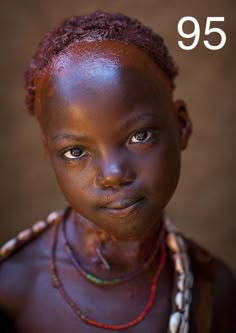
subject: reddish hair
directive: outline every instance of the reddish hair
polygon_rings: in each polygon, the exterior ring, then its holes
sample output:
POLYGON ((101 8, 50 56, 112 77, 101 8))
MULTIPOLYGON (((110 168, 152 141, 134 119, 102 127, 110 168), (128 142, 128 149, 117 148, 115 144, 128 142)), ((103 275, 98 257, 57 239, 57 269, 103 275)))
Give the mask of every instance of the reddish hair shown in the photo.
POLYGON ((31 114, 34 114, 35 82, 50 61, 69 45, 76 41, 87 40, 114 40, 123 41, 130 44, 134 44, 142 50, 153 59, 156 64, 162 69, 169 79, 174 89, 174 79, 178 72, 177 67, 169 53, 167 48, 164 43, 163 38, 137 20, 121 14, 115 14, 97 11, 88 15, 76 16, 67 19, 51 30, 45 35, 39 44, 36 52, 31 61, 29 68, 25 74, 25 83, 26 95, 25 99, 27 108, 31 114))

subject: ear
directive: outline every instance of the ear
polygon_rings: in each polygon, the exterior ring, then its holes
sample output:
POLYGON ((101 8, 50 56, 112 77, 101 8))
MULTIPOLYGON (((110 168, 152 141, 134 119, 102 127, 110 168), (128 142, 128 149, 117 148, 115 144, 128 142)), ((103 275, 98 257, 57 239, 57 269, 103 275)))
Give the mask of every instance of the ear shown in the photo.
POLYGON ((177 119, 179 131, 180 146, 181 150, 183 150, 187 147, 189 139, 191 135, 192 131, 192 123, 189 117, 187 109, 185 102, 181 100, 178 100, 174 102, 174 106, 175 112, 177 119))
POLYGON ((41 141, 44 147, 44 151, 46 159, 49 163, 51 163, 50 152, 48 144, 47 139, 43 133, 41 133, 41 141))

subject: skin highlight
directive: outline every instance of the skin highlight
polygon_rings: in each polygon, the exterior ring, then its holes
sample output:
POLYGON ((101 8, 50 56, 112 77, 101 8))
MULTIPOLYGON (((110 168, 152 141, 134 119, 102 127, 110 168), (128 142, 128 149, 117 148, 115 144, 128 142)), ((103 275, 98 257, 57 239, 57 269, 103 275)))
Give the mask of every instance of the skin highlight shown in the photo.
MULTIPOLYGON (((99 241, 99 235, 103 234, 103 246, 111 252, 117 260, 118 254, 126 268, 130 265, 130 252, 137 252, 133 257, 133 266, 148 253, 139 249, 151 248, 142 244, 155 243, 164 208, 173 194, 178 182, 180 170, 180 151, 186 147, 191 131, 191 124, 183 101, 173 102, 171 84, 166 76, 146 54, 135 46, 115 41, 95 41, 91 42, 81 41, 71 45, 51 63, 37 83, 36 112, 42 131, 42 138, 48 158, 54 170, 61 189, 70 205, 78 214, 80 232, 75 232, 78 238, 74 237, 74 244, 90 244, 83 247, 84 257, 89 253, 95 255, 95 246, 99 241), (135 135, 143 136, 145 141, 137 142, 135 135), (81 228, 94 230, 88 234, 81 232, 81 228), (73 158, 70 149, 82 156, 73 158), (83 239, 82 235, 89 240, 83 239)), ((116 262, 108 250, 107 255, 111 261, 116 262)))
MULTIPOLYGON (((49 64, 39 75, 36 87, 28 85, 31 98, 29 104, 33 108, 32 99, 36 91, 36 115, 42 130, 42 139, 48 159, 54 170, 62 191, 76 213, 76 219, 71 213, 66 219, 67 234, 83 267, 100 278, 113 278, 139 269, 152 252, 160 233, 162 214, 166 204, 173 194, 179 178, 181 151, 187 147, 192 127, 183 100, 173 101, 169 78, 152 59, 135 46, 112 40, 74 43, 67 48, 64 44, 60 45, 63 50, 58 57, 51 51, 49 64), (111 271, 104 270, 96 253, 98 246, 111 266, 111 271)), ((0 265, 0 327, 10 327, 7 331, 22 332, 80 332, 87 333, 98 332, 97 328, 84 324, 71 310, 53 287, 49 272, 50 248, 52 229, 48 229, 6 260, 0 265)), ((89 282, 77 272, 65 252, 62 235, 59 229, 56 251, 56 260, 60 276, 68 293, 86 315, 99 321, 113 324, 129 322, 142 311, 147 302, 152 277, 160 260, 159 252, 151 265, 134 279, 113 287, 101 288, 89 282)), ((186 243, 193 266, 195 287, 190 317, 190 330, 202 332, 210 311, 200 311, 206 308, 208 298, 213 298, 212 329, 213 333, 233 332, 235 327, 235 278, 226 265, 186 238, 186 243), (207 293, 208 286, 212 290, 207 293)), ((173 298, 173 262, 169 254, 158 283, 154 303, 146 318, 137 325, 124 331, 131 333, 156 333, 167 332, 173 298)), ((47 43, 57 44, 49 38, 47 43)), ((41 48, 39 55, 45 54, 41 48)), ((98 329, 102 333, 108 330, 98 329)))
POLYGON ((165 73, 174 88, 174 79, 178 73, 178 69, 164 43, 163 39, 159 34, 155 33, 148 27, 144 25, 136 19, 127 16, 123 14, 108 13, 100 11, 96 11, 87 15, 83 15, 71 17, 65 20, 48 32, 42 39, 38 46, 35 54, 32 58, 30 65, 25 75, 25 85, 26 94, 25 99, 26 105, 30 114, 35 114, 35 102, 36 84, 37 78, 41 76, 42 72, 46 69, 47 65, 72 44, 77 41, 114 40, 130 44, 135 45, 146 53, 165 73))

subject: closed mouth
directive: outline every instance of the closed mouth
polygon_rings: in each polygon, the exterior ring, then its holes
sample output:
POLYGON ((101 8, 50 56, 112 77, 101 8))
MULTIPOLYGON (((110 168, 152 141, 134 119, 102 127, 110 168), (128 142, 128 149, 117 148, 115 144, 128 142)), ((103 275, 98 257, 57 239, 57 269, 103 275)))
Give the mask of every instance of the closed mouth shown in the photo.
POLYGON ((103 207, 102 208, 104 211, 110 215, 116 216, 119 217, 126 216, 132 214, 134 214, 139 205, 143 202, 144 198, 143 197, 141 198, 132 198, 116 200, 110 203, 103 207))

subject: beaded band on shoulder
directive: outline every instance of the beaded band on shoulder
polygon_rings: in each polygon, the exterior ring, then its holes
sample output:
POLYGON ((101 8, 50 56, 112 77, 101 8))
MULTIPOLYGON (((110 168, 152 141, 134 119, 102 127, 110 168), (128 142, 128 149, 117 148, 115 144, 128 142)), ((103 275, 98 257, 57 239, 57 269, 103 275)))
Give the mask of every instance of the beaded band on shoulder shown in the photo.
POLYGON ((193 276, 190 267, 190 259, 187 253, 187 250, 184 238, 179 234, 177 230, 172 224, 166 216, 165 219, 165 226, 167 233, 166 243, 169 249, 174 263, 175 273, 175 279, 173 303, 172 313, 169 319, 168 333, 189 333, 189 315, 190 307, 192 299, 193 276))
POLYGON ((42 220, 38 221, 35 223, 29 228, 25 229, 18 233, 16 237, 9 240, 1 247, 0 248, 0 262, 6 259, 11 255, 17 251, 15 250, 17 250, 25 245, 42 233, 45 230, 56 220, 61 217, 61 212, 52 212, 47 216, 46 220, 42 220))
MULTIPOLYGON (((171 316, 169 317, 168 333, 189 333, 189 312, 192 299, 193 276, 190 267, 190 260, 188 256, 185 242, 183 237, 178 232, 166 216, 165 217, 165 229, 167 233, 166 242, 174 262, 175 274, 174 298, 171 316)), ((40 234, 45 230, 53 223, 60 220, 65 211, 65 210, 58 212, 53 212, 49 214, 45 221, 42 220, 37 222, 31 227, 22 231, 15 237, 6 242, 0 249, 0 262, 7 258, 17 250, 29 242, 40 234)))

